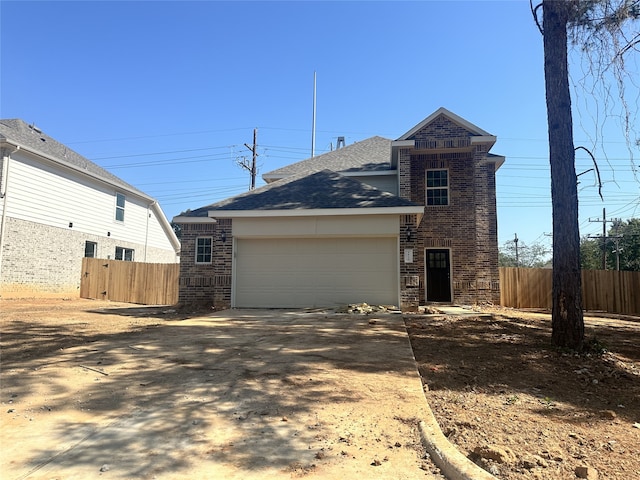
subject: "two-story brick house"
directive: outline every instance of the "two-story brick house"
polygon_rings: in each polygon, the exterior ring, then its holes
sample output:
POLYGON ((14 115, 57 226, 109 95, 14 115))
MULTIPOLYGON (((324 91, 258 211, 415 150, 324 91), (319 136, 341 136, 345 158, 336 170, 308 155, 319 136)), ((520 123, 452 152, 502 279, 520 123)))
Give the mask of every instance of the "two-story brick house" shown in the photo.
POLYGON ((499 301, 498 254, 495 173, 505 158, 489 153, 497 138, 442 107, 395 141, 374 137, 262 175, 268 185, 253 191, 196 209, 173 219, 182 225, 182 246, 180 292, 180 303, 205 302, 218 307, 296 307, 329 306, 359 302, 400 305, 404 310, 414 310, 418 305, 435 302, 466 304, 499 301))

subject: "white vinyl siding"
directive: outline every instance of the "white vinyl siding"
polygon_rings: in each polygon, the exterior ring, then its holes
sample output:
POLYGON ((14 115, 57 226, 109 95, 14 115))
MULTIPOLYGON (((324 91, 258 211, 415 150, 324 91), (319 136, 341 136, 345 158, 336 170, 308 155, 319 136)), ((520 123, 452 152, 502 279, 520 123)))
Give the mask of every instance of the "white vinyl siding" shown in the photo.
POLYGON ((148 200, 128 194, 126 198, 126 223, 116 221, 114 214, 116 192, 113 187, 70 170, 45 161, 38 161, 24 153, 18 152, 11 156, 7 203, 7 216, 49 226, 68 229, 69 222, 73 223, 74 231, 102 237, 109 237, 155 248, 173 250, 173 247, 153 211, 149 209, 148 200))

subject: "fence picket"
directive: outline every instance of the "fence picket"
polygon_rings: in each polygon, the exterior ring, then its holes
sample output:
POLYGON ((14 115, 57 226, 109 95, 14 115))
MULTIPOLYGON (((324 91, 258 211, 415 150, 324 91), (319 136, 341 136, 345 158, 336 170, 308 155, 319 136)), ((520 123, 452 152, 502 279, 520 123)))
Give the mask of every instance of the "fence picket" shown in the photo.
MULTIPOLYGON (((582 286, 583 306, 585 310, 592 310, 605 311, 609 313, 640 314, 640 272, 591 270, 583 270, 582 275, 582 286)), ((504 267, 500 267, 500 287, 501 305, 516 308, 552 308, 552 269, 539 269, 504 267)))
POLYGON ((85 298, 117 301, 121 302, 152 305, 175 305, 178 301, 179 264, 153 264, 89 258, 84 258, 82 264, 82 271, 80 287, 80 297, 85 298))

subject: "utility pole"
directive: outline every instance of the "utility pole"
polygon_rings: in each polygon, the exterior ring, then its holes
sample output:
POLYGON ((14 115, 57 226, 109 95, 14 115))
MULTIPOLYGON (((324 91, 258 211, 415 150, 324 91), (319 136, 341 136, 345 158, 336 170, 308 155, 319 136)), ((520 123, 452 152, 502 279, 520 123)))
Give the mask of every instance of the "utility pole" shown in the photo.
POLYGON ((517 236, 517 233, 515 233, 514 236, 515 251, 516 263, 516 267, 519 267, 519 259, 518 242, 519 240, 517 236))
MULTIPOLYGON (((615 223, 621 220, 616 218, 608 219, 606 217, 606 210, 607 209, 603 208, 603 212, 602 219, 597 218, 593 219, 589 218, 589 222, 596 223, 602 222, 602 236, 589 236, 589 238, 602 238, 602 271, 607 269, 606 263, 607 257, 606 245, 607 247, 607 234, 606 227, 607 223, 615 223)), ((617 240, 621 237, 617 235, 608 238, 613 238, 617 240)), ((617 261, 619 263, 619 257, 617 261)), ((619 265, 617 268, 619 269, 619 265)))
POLYGON ((242 168, 250 172, 251 178, 250 190, 255 190, 255 183, 257 172, 257 139, 257 128, 254 128, 253 133, 253 142, 252 147, 246 143, 244 144, 252 153, 252 159, 251 164, 248 164, 245 158, 236 162, 242 168))

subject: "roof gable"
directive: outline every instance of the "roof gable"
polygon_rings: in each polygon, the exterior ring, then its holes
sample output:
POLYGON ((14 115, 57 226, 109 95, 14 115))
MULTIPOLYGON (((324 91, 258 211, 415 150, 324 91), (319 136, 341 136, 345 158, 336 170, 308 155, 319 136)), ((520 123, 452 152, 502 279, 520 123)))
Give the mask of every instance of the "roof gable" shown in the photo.
POLYGON ((234 211, 305 210, 328 209, 379 208, 395 207, 416 206, 414 203, 350 178, 341 175, 329 170, 324 170, 310 175, 296 175, 267 185, 255 190, 197 209, 181 216, 186 217, 207 217, 209 211, 234 211))
POLYGON ((270 182, 293 175, 307 174, 327 169, 337 172, 376 172, 390 170, 391 140, 375 136, 339 149, 286 166, 263 174, 263 178, 266 182, 270 182))
POLYGON ((468 132, 466 136, 491 136, 491 134, 446 109, 441 107, 426 118, 403 135, 397 139, 398 141, 407 140, 413 140, 417 134, 426 129, 433 123, 439 120, 440 122, 445 123, 449 122, 454 124, 465 131, 468 132))

